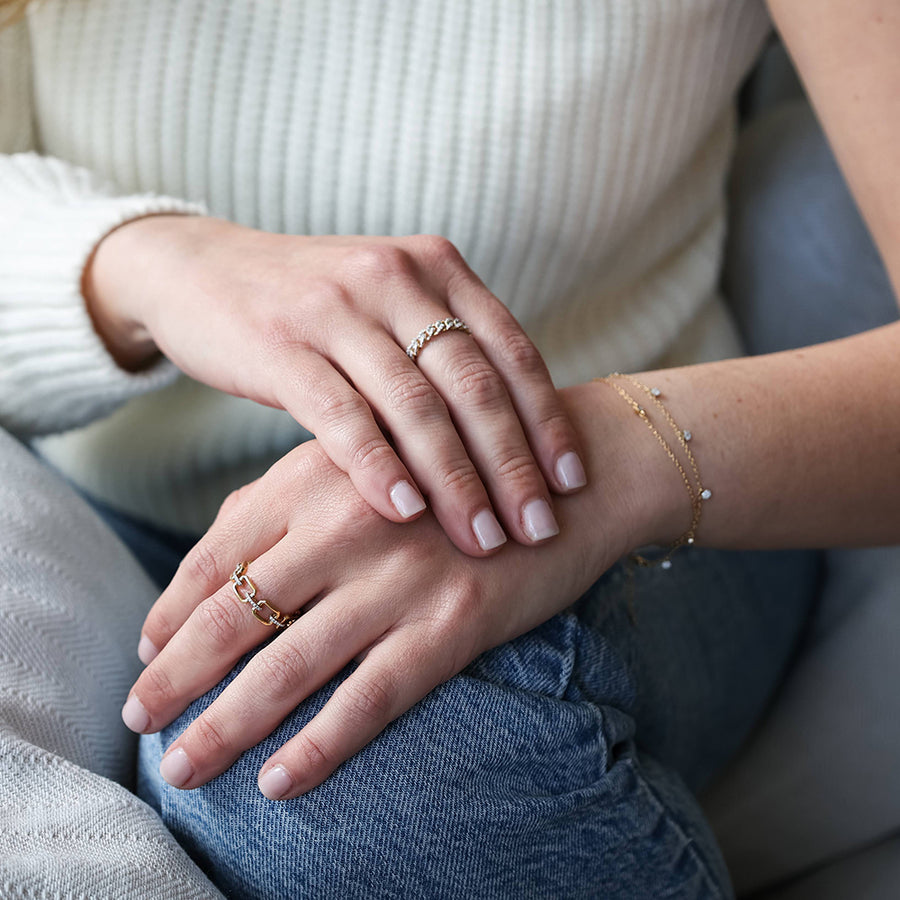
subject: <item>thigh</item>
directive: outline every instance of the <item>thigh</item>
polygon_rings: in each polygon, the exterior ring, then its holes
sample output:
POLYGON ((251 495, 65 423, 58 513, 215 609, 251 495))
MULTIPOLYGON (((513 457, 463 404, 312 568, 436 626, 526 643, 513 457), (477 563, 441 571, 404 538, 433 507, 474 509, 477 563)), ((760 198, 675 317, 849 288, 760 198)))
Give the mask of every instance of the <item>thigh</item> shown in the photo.
MULTIPOLYGON (((690 548, 673 557, 673 569, 650 568, 612 571, 611 576, 623 580, 623 590, 632 596, 634 627, 612 629, 609 636, 626 658, 636 689, 634 708, 639 745, 679 771, 693 791, 700 791, 740 748, 770 702, 796 655, 796 649, 819 599, 822 565, 821 553, 805 551, 736 552, 690 548)), ((590 622, 591 606, 584 613, 590 622)))
POLYGON ((141 793, 157 806, 169 828, 224 891, 245 897, 731 897, 730 881, 718 849, 684 777, 672 761, 690 755, 684 735, 700 727, 694 749, 707 739, 717 743, 691 777, 724 755, 733 738, 723 740, 713 724, 701 723, 702 713, 724 718, 727 724, 739 716, 727 702, 728 685, 711 690, 702 685, 710 677, 727 682, 740 695, 739 715, 750 721, 757 715, 785 662, 774 658, 768 624, 784 634, 776 642, 784 657, 806 614, 806 600, 784 604, 784 587, 753 600, 745 570, 728 565, 731 554, 707 554, 721 558, 718 567, 703 563, 703 553, 684 554, 679 567, 658 583, 656 573, 640 573, 632 580, 621 566, 608 573, 577 605, 518 639, 486 653, 395 722, 325 783, 298 800, 272 804, 256 790, 256 773, 267 756, 313 717, 346 672, 303 702, 273 735, 208 786, 189 792, 168 788, 156 774, 162 750, 224 684, 198 702, 162 734, 141 739, 141 793), (761 658, 750 670, 760 683, 748 692, 746 660, 738 666, 736 656, 757 654, 761 658), (695 628, 705 632, 702 641, 682 640, 695 628), (672 679, 670 663, 677 659, 678 678, 672 679))

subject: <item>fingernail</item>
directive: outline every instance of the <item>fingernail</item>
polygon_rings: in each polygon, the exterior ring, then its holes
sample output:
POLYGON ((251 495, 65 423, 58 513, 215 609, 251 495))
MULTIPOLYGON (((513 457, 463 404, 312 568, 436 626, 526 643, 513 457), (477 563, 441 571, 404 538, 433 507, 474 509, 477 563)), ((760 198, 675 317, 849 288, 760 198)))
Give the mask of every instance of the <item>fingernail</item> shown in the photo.
POLYGON ((128 728, 133 731, 138 733, 142 733, 150 726, 150 717, 146 710, 137 697, 132 694, 127 700, 121 711, 121 717, 128 728))
POLYGON ((258 778, 258 787, 262 794, 271 800, 279 800, 290 791, 293 785, 292 779, 285 767, 279 764, 270 769, 258 778))
POLYGON ((172 786, 178 788, 184 785, 193 775, 193 767, 185 751, 181 748, 177 748, 166 755, 160 763, 159 771, 164 780, 172 786))
POLYGON ((142 636, 139 642, 137 653, 142 662, 147 666, 157 656, 159 652, 155 645, 145 636, 142 636))
POLYGON ((523 528, 528 537, 533 541, 540 541, 559 534, 559 527, 548 503, 543 499, 535 499, 526 504, 523 509, 523 528))
POLYGON ((472 528, 480 547, 484 550, 491 550, 504 544, 507 538, 492 511, 485 509, 476 514, 472 520, 472 528))
POLYGON ((403 480, 396 483, 390 491, 389 496, 392 504, 398 513, 406 519, 425 509, 425 502, 415 489, 407 481, 403 480))
POLYGON ((583 465, 578 455, 574 451, 569 451, 560 456, 557 461, 555 472, 558 480, 568 491, 583 487, 587 481, 583 465))

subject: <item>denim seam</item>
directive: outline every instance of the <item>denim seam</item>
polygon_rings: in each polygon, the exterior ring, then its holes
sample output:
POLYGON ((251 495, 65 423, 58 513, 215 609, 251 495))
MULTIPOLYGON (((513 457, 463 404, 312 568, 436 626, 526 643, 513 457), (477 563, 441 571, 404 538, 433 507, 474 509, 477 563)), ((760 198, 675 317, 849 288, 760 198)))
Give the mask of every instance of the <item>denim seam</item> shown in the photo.
POLYGON ((634 756, 633 761, 640 784, 669 824, 684 841, 687 850, 697 866, 713 896, 721 900, 728 900, 720 889, 706 861, 698 850, 696 841, 687 835, 675 817, 670 813, 669 808, 652 786, 645 774, 638 758, 634 756))

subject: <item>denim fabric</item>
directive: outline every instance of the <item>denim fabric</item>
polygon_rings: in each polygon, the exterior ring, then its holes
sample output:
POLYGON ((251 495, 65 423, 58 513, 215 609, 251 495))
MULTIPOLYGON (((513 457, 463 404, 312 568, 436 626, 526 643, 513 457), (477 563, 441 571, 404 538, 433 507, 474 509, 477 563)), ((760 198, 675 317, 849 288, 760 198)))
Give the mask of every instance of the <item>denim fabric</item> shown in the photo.
POLYGON ((614 567, 573 607, 512 642, 489 651, 410 710, 318 788, 290 802, 269 802, 256 789, 256 775, 265 758, 310 720, 353 666, 303 702, 274 734, 209 785, 184 793, 161 782, 157 769, 163 749, 224 687, 242 666, 160 734, 141 738, 139 790, 192 856, 227 896, 246 898, 622 898, 726 898, 734 896, 724 862, 693 795, 735 751, 759 717, 783 674, 816 594, 817 556, 803 553, 731 553, 694 549, 679 553, 671 570, 614 567))

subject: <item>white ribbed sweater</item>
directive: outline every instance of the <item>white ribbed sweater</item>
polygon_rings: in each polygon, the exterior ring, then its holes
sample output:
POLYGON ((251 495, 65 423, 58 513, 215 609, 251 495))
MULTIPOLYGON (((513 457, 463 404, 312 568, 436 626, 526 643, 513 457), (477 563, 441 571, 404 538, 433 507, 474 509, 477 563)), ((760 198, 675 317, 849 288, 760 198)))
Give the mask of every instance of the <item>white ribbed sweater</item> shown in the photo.
POLYGON ((227 491, 260 473, 303 434, 285 414, 224 395, 178 375, 166 361, 137 376, 118 370, 92 329, 79 289, 80 272, 95 243, 118 222, 162 208, 213 213, 257 228, 290 233, 440 233, 450 238, 536 341, 560 386, 610 371, 728 356, 739 348, 716 292, 723 224, 723 183, 733 139, 732 99, 769 26, 760 0, 288 0, 273 4, 244 0, 44 0, 33 5, 25 22, 0 34, 0 172, 0 425, 24 435, 40 435, 40 451, 75 482, 113 505, 159 524, 196 532, 206 528, 227 491))

